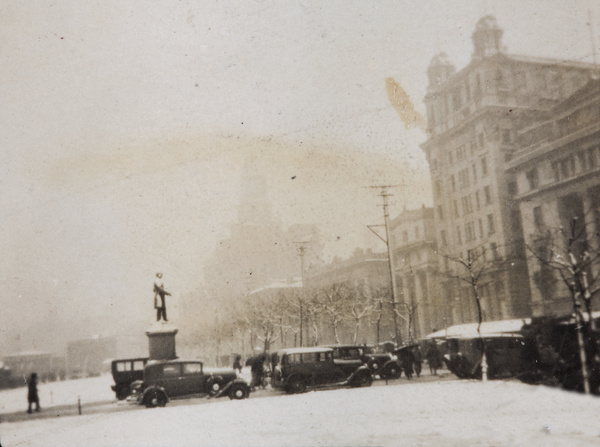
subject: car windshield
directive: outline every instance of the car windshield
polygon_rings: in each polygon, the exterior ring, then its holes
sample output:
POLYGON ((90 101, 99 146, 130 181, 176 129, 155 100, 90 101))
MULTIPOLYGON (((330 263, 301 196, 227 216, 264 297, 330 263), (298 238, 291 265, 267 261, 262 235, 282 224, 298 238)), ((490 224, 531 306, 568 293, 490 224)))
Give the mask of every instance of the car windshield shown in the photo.
POLYGON ((185 363, 183 366, 183 373, 186 374, 197 374, 202 372, 202 364, 198 362, 194 362, 192 363, 185 363))
POLYGON ((340 348, 334 350, 334 359, 349 360, 355 360, 360 359, 361 353, 359 348, 340 348))
POLYGON ((303 353, 296 353, 292 354, 284 355, 282 359, 282 364, 285 365, 290 364, 305 363, 309 363, 322 362, 331 359, 332 353, 330 352, 307 352, 303 353))
POLYGON ((181 374, 181 365, 179 364, 167 364, 163 366, 163 375, 166 376, 177 376, 181 374))
POLYGON ((131 371, 131 363, 129 362, 120 362, 116 364, 116 370, 120 372, 129 371, 131 371))

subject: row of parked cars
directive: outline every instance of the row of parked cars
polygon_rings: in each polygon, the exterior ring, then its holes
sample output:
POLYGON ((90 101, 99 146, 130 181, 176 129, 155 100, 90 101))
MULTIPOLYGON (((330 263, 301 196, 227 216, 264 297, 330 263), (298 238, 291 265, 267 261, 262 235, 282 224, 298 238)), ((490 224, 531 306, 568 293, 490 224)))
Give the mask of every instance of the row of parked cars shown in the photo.
MULTIPOLYGON (((280 350, 271 357, 272 367, 271 387, 291 393, 301 393, 311 389, 345 386, 356 387, 369 387, 375 378, 387 379, 396 379, 400 377, 402 369, 397 357, 389 353, 373 353, 366 346, 352 345, 333 345, 331 346, 292 348, 280 350)), ((233 369, 207 369, 200 360, 182 360, 150 361, 146 358, 116 360, 112 362, 112 375, 116 383, 111 387, 120 401, 127 398, 147 407, 165 406, 170 399, 184 396, 203 395, 211 397, 227 397, 238 400, 247 398, 250 393, 250 385, 236 374, 233 369)))

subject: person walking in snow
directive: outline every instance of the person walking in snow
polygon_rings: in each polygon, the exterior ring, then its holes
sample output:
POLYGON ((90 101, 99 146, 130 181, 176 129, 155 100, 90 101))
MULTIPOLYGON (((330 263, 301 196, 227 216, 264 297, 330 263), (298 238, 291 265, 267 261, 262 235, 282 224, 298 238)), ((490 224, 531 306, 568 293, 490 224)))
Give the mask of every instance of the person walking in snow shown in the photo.
POLYGON ((34 371, 27 382, 28 388, 28 408, 27 413, 32 413, 32 404, 36 403, 35 404, 35 411, 38 412, 41 410, 39 402, 39 399, 37 387, 37 375, 34 371))
POLYGON ((242 370, 241 357, 241 355, 237 354, 236 354, 234 360, 233 364, 233 368, 234 370, 238 370, 241 375, 242 370))
POLYGON ((413 368, 415 373, 419 378, 422 370, 423 354, 421 349, 419 345, 416 345, 413 349, 413 368))
POLYGON ((156 273, 154 281, 154 290, 155 294, 154 301, 154 306, 157 311, 157 321, 160 321, 161 317, 164 321, 168 321, 166 311, 166 304, 165 297, 166 295, 171 296, 171 294, 164 289, 164 285, 161 272, 156 273), (158 298, 160 297, 160 303, 158 298))

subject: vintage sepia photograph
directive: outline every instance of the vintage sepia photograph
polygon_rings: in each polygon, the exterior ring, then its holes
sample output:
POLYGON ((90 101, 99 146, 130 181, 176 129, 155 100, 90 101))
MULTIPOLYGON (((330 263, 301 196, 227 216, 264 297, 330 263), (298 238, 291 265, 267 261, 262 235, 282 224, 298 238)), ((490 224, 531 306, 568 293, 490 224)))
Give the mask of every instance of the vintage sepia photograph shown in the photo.
POLYGON ((600 2, 593 0, 30 0, 2 0, 0 6, 0 445, 5 446, 247 446, 254 447, 457 446, 600 446, 600 2))

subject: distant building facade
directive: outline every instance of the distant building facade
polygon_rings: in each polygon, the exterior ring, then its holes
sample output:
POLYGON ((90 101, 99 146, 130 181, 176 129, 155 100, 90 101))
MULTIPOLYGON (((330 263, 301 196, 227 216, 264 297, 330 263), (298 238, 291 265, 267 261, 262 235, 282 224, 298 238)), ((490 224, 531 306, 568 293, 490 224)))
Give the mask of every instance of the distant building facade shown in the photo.
POLYGON ((49 352, 35 351, 24 351, 3 357, 2 361, 5 368, 9 371, 12 380, 19 380, 23 385, 32 372, 36 372, 40 381, 51 381, 64 379, 66 375, 66 365, 65 358, 49 352))
MULTIPOLYGON (((434 57, 428 68, 429 87, 426 97, 428 141, 421 145, 429 163, 433 190, 434 218, 439 253, 466 260, 471 254, 484 253, 488 267, 478 286, 485 320, 492 320, 525 317, 532 314, 531 290, 525 251, 520 207, 516 205, 517 181, 515 171, 507 165, 518 150, 516 139, 523 120, 538 121, 554 106, 587 83, 591 67, 586 64, 517 56, 506 54, 502 42, 502 31, 493 16, 484 16, 477 24, 472 36, 474 50, 471 62, 458 73, 443 52, 434 57)), ((453 323, 476 321, 477 313, 472 288, 454 279, 443 280, 444 297, 453 323)), ((445 262, 439 267, 450 275, 458 273, 460 266, 452 262, 445 262)))
POLYGON ((105 361, 109 359, 114 359, 117 355, 117 341, 115 337, 94 337, 94 338, 72 341, 67 344, 67 358, 68 376, 71 378, 80 378, 100 375, 103 372, 105 361))
MULTIPOLYGON (((591 78, 584 86, 565 100, 558 103, 543 115, 544 119, 533 122, 523 121, 516 135, 516 149, 508 165, 516 180, 516 200, 521 215, 525 241, 539 254, 544 253, 550 244, 560 242, 548 239, 561 237, 557 230, 561 227, 568 232, 574 217, 580 222, 578 230, 584 231, 579 242, 586 241, 596 253, 600 248, 600 147, 600 80, 591 78)), ((572 312, 572 300, 564 282, 560 280, 556 272, 546 267, 534 256, 529 256, 529 265, 532 311, 533 315, 563 315, 572 312)), ((591 277, 598 276, 598 263, 592 266, 591 277)), ((576 246, 574 250, 582 250, 583 246, 576 246)))
MULTIPOLYGON (((440 300, 441 292, 439 285, 438 266, 441 260, 437 252, 436 235, 433 212, 433 208, 423 206, 421 209, 405 210, 391 222, 392 243, 397 293, 400 307, 398 311, 404 314, 405 318, 411 318, 411 335, 416 338, 422 337, 438 329, 446 326, 447 321, 445 304, 440 300)), ((403 332, 405 339, 408 334, 405 327, 403 332)))

